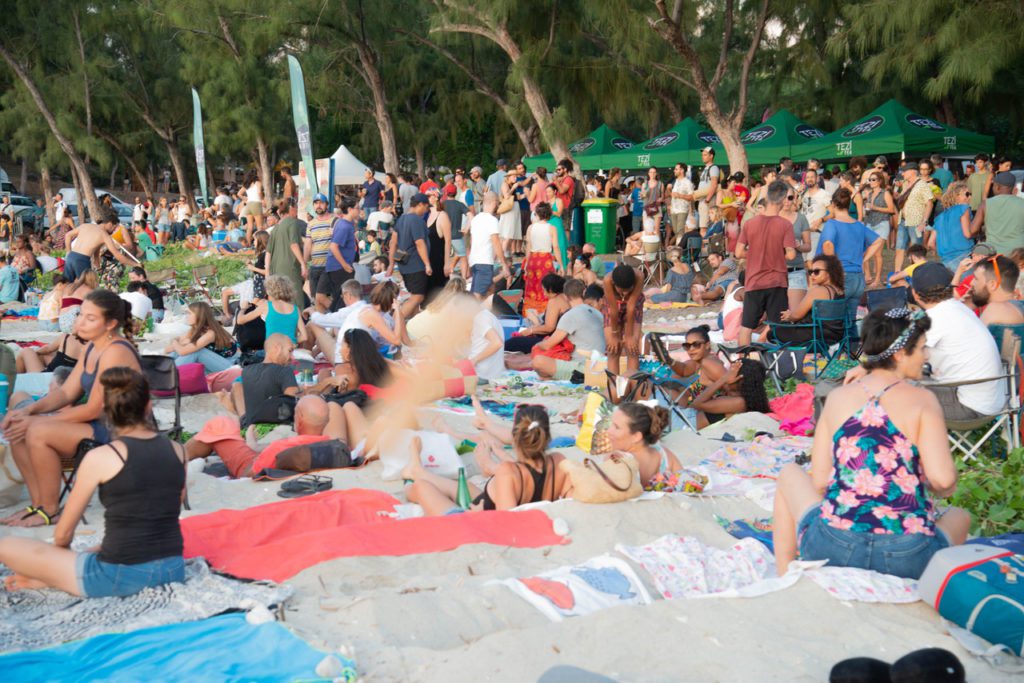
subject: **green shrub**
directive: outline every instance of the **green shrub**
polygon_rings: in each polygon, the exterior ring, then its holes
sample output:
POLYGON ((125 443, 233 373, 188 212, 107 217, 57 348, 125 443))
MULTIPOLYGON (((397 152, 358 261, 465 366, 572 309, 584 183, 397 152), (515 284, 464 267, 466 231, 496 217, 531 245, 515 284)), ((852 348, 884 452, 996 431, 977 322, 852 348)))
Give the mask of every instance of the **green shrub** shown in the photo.
POLYGON ((956 493, 950 499, 951 503, 968 511, 972 517, 971 533, 979 535, 990 536, 1024 529, 1024 448, 1011 451, 1005 458, 981 456, 969 462, 958 459, 957 465, 960 476, 956 493))

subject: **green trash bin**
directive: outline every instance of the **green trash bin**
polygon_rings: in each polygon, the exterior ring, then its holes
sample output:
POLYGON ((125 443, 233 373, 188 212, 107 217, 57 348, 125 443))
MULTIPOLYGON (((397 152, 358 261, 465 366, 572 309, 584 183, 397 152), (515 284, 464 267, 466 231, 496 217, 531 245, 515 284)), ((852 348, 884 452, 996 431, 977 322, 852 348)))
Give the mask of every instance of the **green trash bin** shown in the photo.
POLYGON ((617 211, 620 203, 615 199, 595 198, 582 201, 586 241, 594 244, 598 254, 615 254, 617 211))

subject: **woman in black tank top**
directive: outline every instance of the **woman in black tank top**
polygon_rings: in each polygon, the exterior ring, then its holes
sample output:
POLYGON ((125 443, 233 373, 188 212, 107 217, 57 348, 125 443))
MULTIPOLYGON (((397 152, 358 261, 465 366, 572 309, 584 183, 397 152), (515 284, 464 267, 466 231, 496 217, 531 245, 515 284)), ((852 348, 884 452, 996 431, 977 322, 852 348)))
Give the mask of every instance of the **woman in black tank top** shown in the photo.
MULTIPOLYGON (((564 456, 558 455, 550 456, 545 453, 551 439, 549 421, 546 410, 542 406, 523 405, 516 411, 512 432, 512 442, 515 460, 505 460, 496 467, 495 472, 482 489, 468 485, 472 502, 469 511, 506 510, 531 502, 552 501, 561 498, 566 485, 566 477, 557 466, 564 456)), ((401 474, 407 481, 406 494, 409 501, 420 504, 429 517, 465 511, 456 504, 458 494, 456 481, 427 472, 422 465, 418 439, 414 439, 410 462, 401 474)))
MULTIPOLYGON (((777 342, 798 344, 810 342, 814 334, 812 320, 814 303, 819 300, 830 300, 843 299, 844 275, 841 263, 836 256, 822 254, 814 258, 808 271, 809 289, 797 307, 782 314, 783 325, 773 325, 771 335, 777 342)), ((823 323, 824 340, 831 344, 838 342, 843 334, 843 324, 840 319, 823 323)))
POLYGON ((83 597, 128 596, 148 587, 184 581, 183 541, 178 519, 185 482, 184 454, 182 448, 151 429, 149 387, 145 377, 134 369, 119 367, 106 370, 100 377, 106 414, 117 435, 113 442, 86 453, 61 518, 57 524, 52 545, 33 539, 8 537, 0 539, 0 561, 15 573, 5 581, 8 590, 50 587, 83 597), (105 534, 98 552, 74 553, 70 548, 78 522, 97 488, 105 511, 105 534))

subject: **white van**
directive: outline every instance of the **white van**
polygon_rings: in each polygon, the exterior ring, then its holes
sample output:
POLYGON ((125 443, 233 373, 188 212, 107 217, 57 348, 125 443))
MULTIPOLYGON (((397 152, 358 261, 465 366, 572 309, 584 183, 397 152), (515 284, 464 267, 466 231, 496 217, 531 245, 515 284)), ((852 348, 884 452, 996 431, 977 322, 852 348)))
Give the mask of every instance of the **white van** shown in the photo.
POLYGON ((0 193, 11 194, 18 194, 15 186, 11 183, 7 172, 0 166, 0 193))

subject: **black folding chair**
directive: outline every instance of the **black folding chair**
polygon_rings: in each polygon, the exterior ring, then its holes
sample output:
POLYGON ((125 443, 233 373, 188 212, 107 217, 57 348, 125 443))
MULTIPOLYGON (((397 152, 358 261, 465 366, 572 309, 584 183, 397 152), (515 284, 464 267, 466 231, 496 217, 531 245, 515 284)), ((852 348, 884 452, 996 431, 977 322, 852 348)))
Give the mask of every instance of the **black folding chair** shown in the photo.
POLYGON ((886 311, 905 306, 908 301, 908 287, 894 287, 892 288, 876 289, 866 291, 866 306, 869 312, 876 310, 881 310, 886 311))

